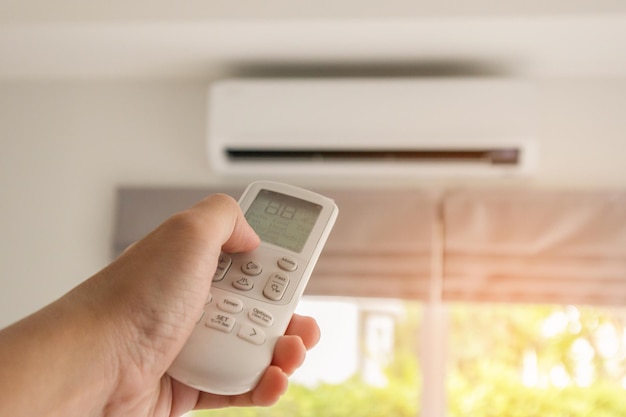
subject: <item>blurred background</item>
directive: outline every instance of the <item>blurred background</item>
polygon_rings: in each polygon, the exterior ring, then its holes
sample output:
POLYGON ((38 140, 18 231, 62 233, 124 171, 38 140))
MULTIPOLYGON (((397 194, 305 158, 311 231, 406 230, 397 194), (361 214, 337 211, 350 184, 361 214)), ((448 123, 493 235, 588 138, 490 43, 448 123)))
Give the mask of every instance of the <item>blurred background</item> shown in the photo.
MULTIPOLYGON (((616 416, 626 405, 620 398, 626 388, 626 331, 622 298, 602 298, 603 281, 594 281, 593 273, 581 281, 556 284, 537 272, 533 286, 552 282, 542 295, 472 291, 473 284, 446 295, 436 289, 447 272, 466 283, 464 271, 472 269, 472 282, 488 289, 491 276, 463 264, 466 247, 525 216, 523 211, 506 220, 512 208, 539 199, 554 208, 557 201, 581 196, 599 210, 587 211, 585 227, 614 231, 596 239, 605 252, 581 251, 588 260, 611 253, 611 291, 626 286, 625 255, 617 245, 624 242, 623 190, 626 185, 626 5, 619 1, 507 1, 472 0, 456 3, 434 1, 219 1, 109 1, 105 2, 0 0, 0 327, 4 327, 52 301, 108 263, 115 254, 123 189, 161 190, 194 189, 203 191, 237 190, 252 178, 216 174, 208 162, 207 151, 208 87, 225 78, 370 78, 383 79, 464 78, 515 79, 531 83, 536 92, 536 134, 540 147, 540 161, 532 175, 512 178, 424 177, 300 177, 294 182, 342 196, 342 190, 360 190, 356 201, 370 190, 428 194, 430 229, 442 218, 465 225, 455 213, 472 213, 478 207, 494 207, 495 220, 479 230, 451 229, 450 240, 438 243, 463 258, 442 268, 428 268, 426 290, 403 293, 401 288, 373 298, 376 289, 361 293, 322 289, 308 298, 301 308, 318 317, 330 341, 309 361, 322 375, 307 367, 295 378, 294 393, 278 408, 248 412, 257 415, 421 415, 526 416, 589 415, 616 416), (466 192, 442 207, 440 198, 452 190, 466 192), (493 203, 491 190, 505 190, 506 203, 493 203), (596 223, 599 218, 610 218, 612 223, 596 223), (587 292, 599 296, 585 300, 587 292)), ((540 256, 554 248, 544 242, 520 253, 540 256)), ((562 212, 553 211, 549 221, 533 223, 536 231, 545 230, 562 212)), ((496 239, 484 244, 490 255, 502 247, 496 239)), ((385 272, 377 280, 384 288, 385 272)))

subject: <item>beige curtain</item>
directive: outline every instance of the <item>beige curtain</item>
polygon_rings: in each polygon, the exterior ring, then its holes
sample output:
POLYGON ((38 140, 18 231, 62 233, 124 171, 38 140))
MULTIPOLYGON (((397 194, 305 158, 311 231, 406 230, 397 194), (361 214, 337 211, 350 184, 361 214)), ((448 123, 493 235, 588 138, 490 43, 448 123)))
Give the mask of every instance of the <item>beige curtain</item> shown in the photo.
MULTIPOLYGON (((408 298, 420 300, 440 298, 446 301, 505 301, 543 303, 626 304, 626 192, 600 191, 565 191, 526 189, 509 190, 492 188, 448 191, 444 193, 402 188, 373 189, 368 187, 355 189, 330 188, 317 190, 335 199, 340 209, 339 218, 307 288, 307 294, 320 295, 408 298)), ((243 187, 225 189, 127 188, 119 190, 114 252, 118 253, 129 244, 147 233, 169 215, 194 203, 205 195, 219 191, 238 197, 243 187)))
POLYGON ((428 296, 434 247, 432 243, 436 232, 438 199, 436 194, 422 191, 397 189, 355 190, 337 190, 327 189, 321 191, 335 200, 340 210, 337 221, 307 288, 306 294, 424 299, 428 296))
POLYGON ((551 190, 470 190, 448 193, 442 201, 444 231, 444 300, 543 302, 552 303, 626 304, 626 192, 555 191, 551 190))

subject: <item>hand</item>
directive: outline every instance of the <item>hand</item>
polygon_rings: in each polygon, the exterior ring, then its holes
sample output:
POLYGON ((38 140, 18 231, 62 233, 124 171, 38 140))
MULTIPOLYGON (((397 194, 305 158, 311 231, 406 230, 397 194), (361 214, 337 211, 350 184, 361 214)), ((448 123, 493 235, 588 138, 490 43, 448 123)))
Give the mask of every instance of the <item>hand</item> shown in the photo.
POLYGON ((0 332, 0 359, 0 369, 0 415, 21 415, 27 412, 36 415, 178 416, 193 408, 212 408, 228 406, 272 405, 287 388, 287 377, 303 362, 306 350, 317 344, 319 330, 313 319, 295 315, 285 335, 277 343, 272 364, 253 391, 237 396, 223 396, 201 393, 170 378, 166 372, 193 329, 209 293, 212 277, 220 251, 233 252, 252 250, 260 241, 247 223, 236 202, 225 195, 213 195, 186 211, 173 216, 149 235, 129 248, 114 262, 56 302, 27 319, 0 332))

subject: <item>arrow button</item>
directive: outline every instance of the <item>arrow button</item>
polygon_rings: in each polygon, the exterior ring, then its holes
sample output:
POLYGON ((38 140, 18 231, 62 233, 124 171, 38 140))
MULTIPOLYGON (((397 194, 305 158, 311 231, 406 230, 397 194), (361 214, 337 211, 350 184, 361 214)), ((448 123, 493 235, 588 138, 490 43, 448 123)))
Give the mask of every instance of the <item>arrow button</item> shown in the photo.
POLYGON ((256 345, 261 345, 266 342, 266 337, 263 331, 247 323, 243 323, 240 328, 237 334, 239 338, 240 338, 249 342, 256 345))

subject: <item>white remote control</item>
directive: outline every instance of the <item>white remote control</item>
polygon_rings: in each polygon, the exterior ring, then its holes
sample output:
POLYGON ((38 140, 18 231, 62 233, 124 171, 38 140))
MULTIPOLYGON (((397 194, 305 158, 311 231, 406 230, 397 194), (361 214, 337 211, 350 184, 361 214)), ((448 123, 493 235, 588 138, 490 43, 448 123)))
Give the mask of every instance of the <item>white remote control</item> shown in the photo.
POLYGON ((206 392, 230 395, 244 393, 254 388, 272 359, 275 343, 284 333, 337 217, 338 208, 331 199, 297 187, 269 181, 259 181, 249 185, 238 201, 249 223, 262 240, 259 247, 251 252, 231 254, 222 253, 213 280, 211 292, 202 316, 182 350, 168 371, 171 376, 187 385, 206 392))

